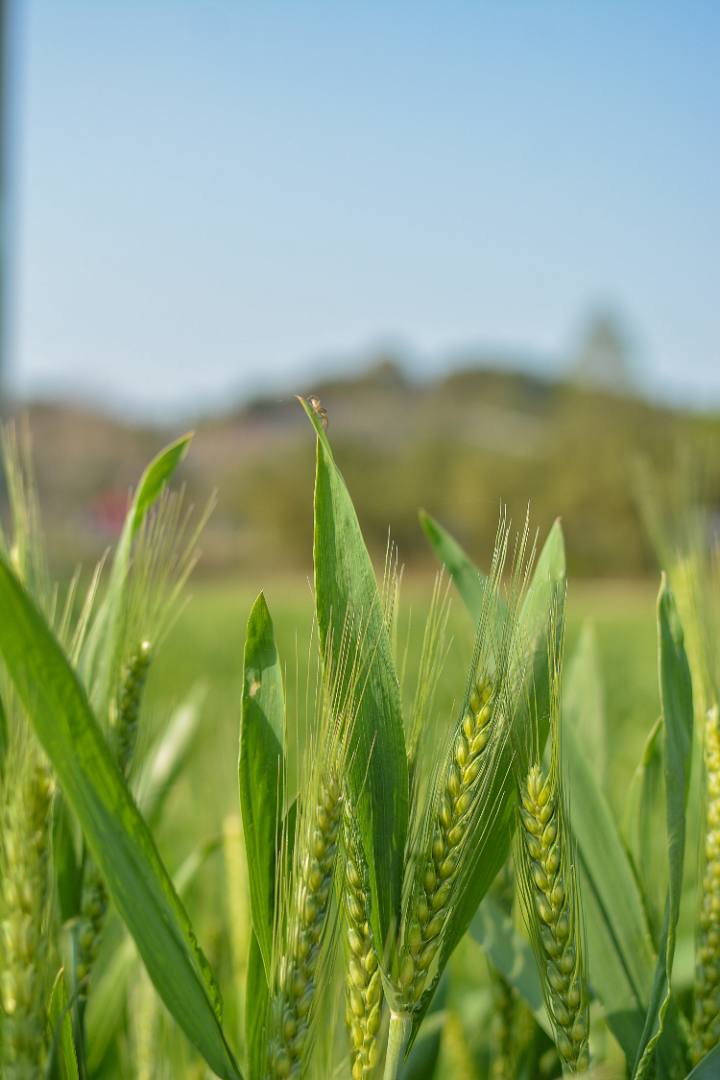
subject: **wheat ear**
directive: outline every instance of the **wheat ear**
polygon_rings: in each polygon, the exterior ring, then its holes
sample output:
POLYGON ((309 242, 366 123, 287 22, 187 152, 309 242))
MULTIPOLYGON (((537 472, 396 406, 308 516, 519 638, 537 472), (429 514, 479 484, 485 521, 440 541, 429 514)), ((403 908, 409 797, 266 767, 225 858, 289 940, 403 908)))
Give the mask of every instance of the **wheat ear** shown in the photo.
POLYGON ((344 925, 346 944, 345 980, 346 986, 346 1017, 351 1043, 351 1080, 362 1080, 372 1074, 378 1062, 380 1050, 378 1035, 382 1019, 383 995, 381 975, 369 920, 369 890, 365 860, 350 810, 350 805, 346 800, 343 829, 345 853, 344 925))
POLYGON ((331 896, 342 815, 342 799, 338 779, 332 771, 319 780, 318 796, 313 812, 313 827, 308 836, 303 829, 296 843, 303 843, 303 850, 297 853, 299 871, 296 890, 288 917, 287 950, 280 963, 279 984, 272 1011, 272 1035, 269 1049, 270 1071, 272 1077, 283 1078, 300 1076, 306 1053, 317 986, 316 977, 331 896))
POLYGON ((694 1004, 691 1045, 692 1064, 697 1064, 720 1040, 720 714, 716 705, 707 714, 704 750, 706 777, 706 794, 704 860, 701 903, 697 929, 694 1004))
POLYGON ((541 765, 533 764, 520 788, 520 842, 527 872, 525 876, 526 912, 539 961, 546 995, 546 1003, 555 1034, 557 1048, 565 1066, 571 1071, 583 1071, 588 1065, 588 1000, 584 972, 582 939, 574 874, 569 857, 569 848, 557 776, 554 769, 546 778, 541 765))
POLYGON ((44 1073, 46 1052, 46 1034, 47 922, 49 902, 49 824, 52 796, 52 782, 49 771, 37 762, 18 778, 10 780, 4 816, 3 843, 4 879, 2 883, 2 971, 1 996, 4 1019, 0 1041, 0 1074, 8 1080, 34 1080, 44 1073))
POLYGON ((426 986, 431 965, 440 945, 442 934, 448 919, 453 886, 460 868, 462 843, 473 820, 482 791, 481 777, 484 751, 490 739, 492 729, 494 692, 490 680, 482 680, 471 695, 461 723, 456 733, 444 768, 442 786, 434 817, 430 845, 419 865, 419 872, 399 964, 398 983, 410 1010, 416 1005, 426 986))

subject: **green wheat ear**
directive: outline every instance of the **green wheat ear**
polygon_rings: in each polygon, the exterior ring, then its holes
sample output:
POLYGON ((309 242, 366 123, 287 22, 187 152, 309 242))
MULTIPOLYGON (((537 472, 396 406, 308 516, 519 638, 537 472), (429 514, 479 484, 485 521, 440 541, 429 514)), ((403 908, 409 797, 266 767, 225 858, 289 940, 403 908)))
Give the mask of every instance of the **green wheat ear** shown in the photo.
POLYGON ((582 914, 564 798, 560 752, 560 672, 562 645, 562 628, 554 615, 551 626, 550 717, 551 763, 547 773, 540 761, 541 749, 534 735, 529 746, 519 747, 515 765, 518 781, 518 826, 515 845, 517 878, 525 917, 540 971, 547 1010, 553 1030, 557 1049, 565 1068, 574 1073, 588 1068, 589 999, 586 979, 582 914))
POLYGON ((5 793, 2 842, 3 868, 2 895, 2 966, 0 988, 3 1016, 0 1044, 0 1075, 13 1080, 27 1080, 42 1076, 46 1062, 46 1006, 50 962, 48 928, 50 897, 49 873, 50 841, 49 823, 53 789, 51 777, 46 767, 35 759, 35 753, 27 745, 17 750, 26 759, 20 762, 20 773, 11 777, 5 793))
POLYGON ((297 839, 297 872, 288 920, 285 951, 280 962, 278 985, 272 1012, 272 1032, 269 1051, 270 1072, 273 1077, 282 1078, 301 1075, 308 1051, 313 1008, 317 995, 317 976, 327 924, 342 816, 341 785, 332 771, 319 779, 317 799, 309 817, 311 828, 301 832, 297 839))
POLYGON ((720 712, 715 706, 708 711, 705 729, 704 753, 706 776, 706 790, 704 864, 701 893, 701 903, 697 926, 696 963, 691 1049, 691 1059, 695 1065, 720 1042, 720 712))
POLYGON ((345 851, 344 902, 346 1017, 351 1047, 351 1080, 360 1080, 371 1075, 377 1065, 380 1053, 379 1036, 383 1007, 383 991, 381 974, 369 919, 369 887, 367 877, 367 868, 350 803, 346 798, 343 831, 343 838, 345 851))
POLYGON ((564 1064, 572 1071, 583 1071, 588 1065, 588 1003, 579 918, 578 895, 567 842, 567 830, 557 778, 545 775, 541 766, 534 764, 520 788, 520 843, 526 876, 525 889, 528 900, 527 913, 544 983, 547 1007, 555 1033, 556 1044, 564 1064))
POLYGON ((426 987, 432 963, 438 951, 450 911, 454 888, 461 869, 463 846, 471 829, 483 791, 483 758, 493 730, 494 694, 492 684, 486 679, 474 688, 445 764, 443 785, 434 815, 430 843, 418 865, 418 875, 405 930, 398 972, 398 984, 409 1009, 416 1005, 426 987))

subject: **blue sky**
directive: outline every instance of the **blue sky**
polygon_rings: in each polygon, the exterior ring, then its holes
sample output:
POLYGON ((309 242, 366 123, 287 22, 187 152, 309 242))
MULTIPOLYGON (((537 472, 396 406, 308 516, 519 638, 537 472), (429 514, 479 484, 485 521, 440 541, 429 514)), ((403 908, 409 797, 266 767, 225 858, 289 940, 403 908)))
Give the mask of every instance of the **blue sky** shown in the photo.
POLYGON ((401 348, 420 372, 438 371, 473 346, 526 355, 530 364, 557 363, 571 351, 584 316, 595 304, 611 305, 625 317, 638 343, 646 386, 655 394, 720 403, 720 322, 717 285, 720 242, 720 148, 718 144, 720 5, 602 0, 451 2, 246 3, 241 0, 33 0, 15 7, 15 313, 11 371, 18 391, 88 396, 116 408, 163 414, 226 402, 234 395, 266 388, 283 396, 307 385, 307 374, 328 364, 351 366, 379 344, 401 348))

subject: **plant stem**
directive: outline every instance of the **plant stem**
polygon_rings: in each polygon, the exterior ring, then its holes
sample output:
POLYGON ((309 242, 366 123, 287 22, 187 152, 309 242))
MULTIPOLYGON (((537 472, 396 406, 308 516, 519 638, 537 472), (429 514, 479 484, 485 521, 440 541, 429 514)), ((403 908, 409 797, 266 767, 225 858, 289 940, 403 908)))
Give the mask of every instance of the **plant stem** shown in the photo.
POLYGON ((405 1050, 410 1034, 412 1025, 412 1014, 405 1012, 397 1013, 392 1010, 390 1020, 388 1042, 384 1073, 384 1080, 398 1080, 403 1062, 405 1050))

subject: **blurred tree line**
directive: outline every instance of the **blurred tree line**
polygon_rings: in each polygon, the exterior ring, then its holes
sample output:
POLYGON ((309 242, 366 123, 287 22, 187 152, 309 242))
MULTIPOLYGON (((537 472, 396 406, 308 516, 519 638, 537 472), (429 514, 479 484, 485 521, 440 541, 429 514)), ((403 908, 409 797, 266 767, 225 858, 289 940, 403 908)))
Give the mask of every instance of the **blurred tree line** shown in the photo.
MULTIPOLYGON (((618 393, 577 380, 553 381, 497 369, 472 367, 431 382, 411 382, 394 362, 383 359, 362 375, 306 387, 327 409, 335 455, 353 494, 366 539, 380 561, 391 535, 408 567, 431 561, 416 516, 422 506, 448 526, 482 565, 488 561, 502 501, 519 524, 529 503, 532 523, 544 532, 556 516, 563 517, 573 575, 627 577, 651 572, 654 559, 640 517, 635 487, 636 463, 643 458, 661 475, 672 469, 680 448, 703 464, 707 498, 720 507, 720 416, 659 407, 629 393, 618 393)), ((298 403, 288 399, 263 399, 197 424, 195 442, 183 469, 191 500, 201 504, 216 487, 218 502, 205 538, 203 565, 206 572, 311 571, 313 438, 298 403)), ((41 492, 52 546, 58 562, 99 552, 111 538, 122 513, 127 490, 148 457, 172 432, 128 426, 89 411, 47 405, 30 410, 41 492)))

